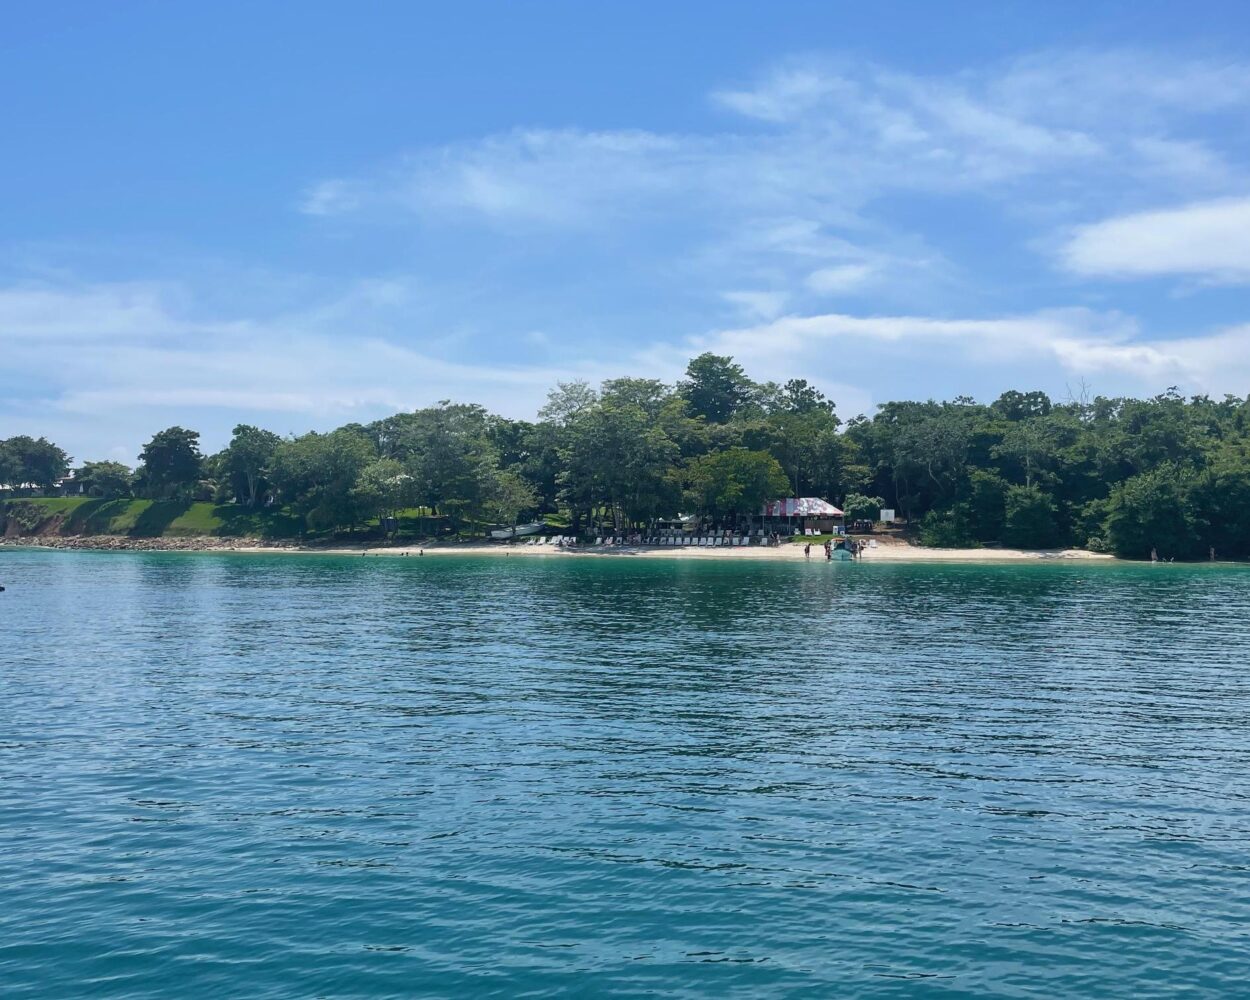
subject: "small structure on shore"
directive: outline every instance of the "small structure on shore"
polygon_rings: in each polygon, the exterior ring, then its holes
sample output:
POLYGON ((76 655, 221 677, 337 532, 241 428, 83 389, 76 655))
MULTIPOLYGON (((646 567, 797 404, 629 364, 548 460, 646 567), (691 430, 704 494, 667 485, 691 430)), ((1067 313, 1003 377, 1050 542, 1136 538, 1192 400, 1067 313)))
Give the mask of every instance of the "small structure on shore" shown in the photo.
POLYGON ((790 498, 766 502, 760 512, 761 526, 790 535, 796 527, 802 533, 842 533, 844 512, 821 498, 805 497, 801 498, 790 498))

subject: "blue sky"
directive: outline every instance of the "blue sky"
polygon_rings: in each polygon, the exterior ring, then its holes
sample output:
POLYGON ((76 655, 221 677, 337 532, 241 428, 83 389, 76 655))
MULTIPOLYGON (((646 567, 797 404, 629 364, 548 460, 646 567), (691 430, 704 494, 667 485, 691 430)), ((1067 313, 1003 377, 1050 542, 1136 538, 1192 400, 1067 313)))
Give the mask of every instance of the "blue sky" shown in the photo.
POLYGON ((1250 8, 1238 3, 721 3, 60 4, 8 8, 0 56, 0 435, 48 434, 79 459, 133 458, 151 432, 176 422, 197 428, 212 451, 244 420, 284 433, 327 428, 453 397, 530 418, 556 381, 633 374, 676 380, 689 356, 707 349, 734 354, 757 379, 804 376, 827 390, 846 418, 893 398, 993 397, 1006 388, 1153 394, 1175 384, 1187 392, 1250 394, 1250 8))

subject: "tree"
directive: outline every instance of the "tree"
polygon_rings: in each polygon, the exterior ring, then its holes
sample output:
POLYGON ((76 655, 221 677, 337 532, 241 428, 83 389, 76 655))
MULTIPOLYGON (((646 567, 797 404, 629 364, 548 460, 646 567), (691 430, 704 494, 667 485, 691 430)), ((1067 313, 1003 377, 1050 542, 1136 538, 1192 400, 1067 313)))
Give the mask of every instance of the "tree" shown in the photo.
POLYGON ((1190 494, 1193 484, 1192 476, 1174 465, 1165 465, 1133 477, 1114 487, 1109 498, 1106 526, 1107 541, 1115 554, 1125 558, 1146 559, 1154 549, 1163 558, 1193 558, 1202 555, 1203 525, 1198 522, 1190 494))
POLYGON ((140 474, 147 495, 155 499, 165 499, 189 494, 199 482, 203 458, 198 448, 199 432, 175 426, 157 433, 144 447, 140 456, 141 465, 140 474))
POLYGON ((1045 392, 1035 391, 1024 393, 1015 390, 1009 390, 1001 395, 990 407, 994 412, 1010 422, 1048 416, 1052 409, 1052 402, 1045 392))
POLYGON ((0 441, 0 482, 15 489, 32 488, 50 492, 68 472, 69 458, 63 450, 43 437, 36 439, 23 435, 0 441))
POLYGON ((281 443, 274 453, 270 475, 282 498, 303 515, 311 529, 330 529, 358 524, 366 514, 355 488, 362 470, 377 457, 373 447, 365 437, 346 428, 326 434, 310 433, 281 443))
POLYGON ((234 428, 232 439, 223 456, 223 472, 229 479, 235 499, 251 507, 255 507, 262 497, 266 474, 281 440, 278 434, 249 425, 238 425, 234 428))
POLYGON ((678 391, 689 403, 692 416, 702 417, 710 423, 725 423, 751 398, 754 386, 741 367, 730 357, 720 356, 707 352, 689 361, 685 379, 678 383, 678 391))
POLYGON ((522 514, 535 508, 538 504, 538 494, 528 482, 518 473, 512 470, 497 470, 486 492, 486 513, 497 523, 515 528, 522 514))
POLYGON ((743 448, 734 448, 699 457, 690 462, 685 474, 687 499, 699 512, 716 516, 756 514, 766 502, 783 494, 788 485, 784 471, 773 456, 763 451, 749 451, 743 448))
POLYGON ((1025 487, 1033 487, 1036 474, 1050 466, 1055 459, 1054 450, 1047 431, 1048 426, 1043 420, 1034 418, 1011 422, 1003 432, 1001 443, 990 451, 995 458, 1010 458, 1018 467, 1025 487))
POLYGON ((485 488, 498 464, 498 455, 491 441, 491 417, 484 408, 475 404, 458 404, 445 400, 434 406, 408 414, 390 448, 392 454, 404 462, 408 472, 415 480, 417 502, 460 518, 481 512, 485 488))
POLYGON ((1003 540, 1006 521, 1006 507, 1009 484, 996 473, 982 469, 972 469, 969 478, 969 498, 967 502, 969 529, 972 535, 982 542, 1003 540))
POLYGON ((109 499, 130 496, 134 477, 132 470, 124 464, 114 461, 86 462, 76 473, 75 479, 81 486, 85 494, 90 496, 109 499))
POLYGON ((364 517, 396 517, 399 511, 412 505, 414 501, 416 490, 415 480, 405 469, 404 465, 395 459, 383 458, 374 460, 361 468, 352 489, 352 496, 364 517))
POLYGON ((1035 486, 1008 486, 1005 496, 1003 540, 1007 545, 1020 548, 1047 548, 1056 545, 1058 534, 1055 518, 1055 505, 1052 497, 1035 486))
POLYGON ((576 519, 598 508, 606 508, 612 517, 615 529, 653 517, 676 501, 677 495, 670 473, 681 451, 662 425, 635 396, 608 391, 594 403, 570 417, 562 428, 559 454, 563 468, 559 477, 562 498, 571 506, 576 519))
POLYGON ((877 521, 881 510, 885 505, 885 500, 879 496, 872 497, 857 493, 852 493, 847 495, 843 503, 843 510, 846 519, 852 521, 877 521))

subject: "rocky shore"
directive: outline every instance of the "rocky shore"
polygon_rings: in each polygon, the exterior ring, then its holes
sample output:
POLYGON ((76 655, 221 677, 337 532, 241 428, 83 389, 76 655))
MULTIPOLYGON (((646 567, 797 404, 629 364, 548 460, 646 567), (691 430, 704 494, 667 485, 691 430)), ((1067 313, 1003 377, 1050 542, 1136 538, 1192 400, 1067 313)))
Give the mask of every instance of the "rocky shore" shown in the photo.
POLYGON ((7 537, 0 540, 0 545, 14 547, 39 547, 57 549, 126 551, 218 551, 253 550, 263 548, 283 549, 290 546, 283 543, 247 538, 222 538, 206 536, 137 538, 125 536, 74 536, 42 535, 41 536, 7 537))

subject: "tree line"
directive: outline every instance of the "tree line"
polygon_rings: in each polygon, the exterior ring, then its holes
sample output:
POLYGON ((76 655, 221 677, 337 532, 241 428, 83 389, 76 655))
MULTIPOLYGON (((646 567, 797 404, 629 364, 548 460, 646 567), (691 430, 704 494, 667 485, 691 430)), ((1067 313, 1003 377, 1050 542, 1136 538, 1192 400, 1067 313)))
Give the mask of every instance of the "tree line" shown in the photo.
MULTIPOLYGON (((963 396, 947 402, 891 402, 842 424, 832 401, 805 380, 755 383, 733 359, 708 353, 693 359, 677 385, 637 378, 559 384, 535 421, 509 420, 472 404, 449 402, 323 433, 284 437, 254 426, 238 425, 227 448, 205 457, 196 432, 178 426, 162 430, 144 446, 136 470, 115 462, 88 462, 76 471, 76 481, 92 496, 212 500, 252 507, 276 504, 302 517, 311 531, 336 531, 420 507, 451 529, 561 512, 573 531, 625 530, 688 511, 723 524, 756 512, 764 501, 787 495, 825 497, 842 506, 850 519, 875 519, 879 507, 894 507, 925 544, 951 546, 998 544, 1032 549, 1074 545, 1131 557, 1203 558, 1214 548, 1224 557, 1250 557, 1250 398, 1182 397, 1174 388, 1149 400, 1105 397, 1054 402, 1043 392, 1008 391, 988 405, 963 396)), ((17 437, 0 442, 0 483, 49 491, 69 468, 68 455, 46 440, 17 437)))

